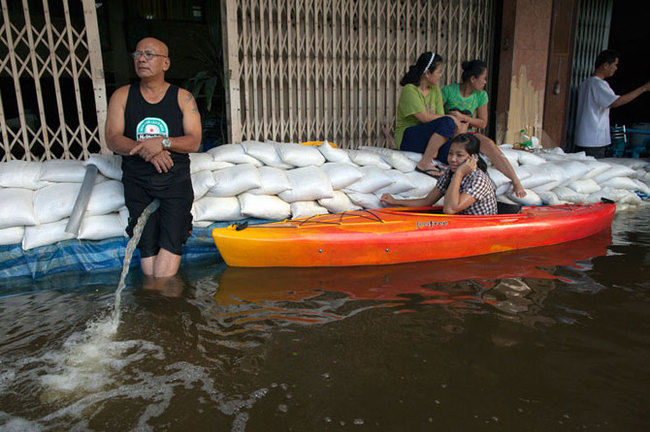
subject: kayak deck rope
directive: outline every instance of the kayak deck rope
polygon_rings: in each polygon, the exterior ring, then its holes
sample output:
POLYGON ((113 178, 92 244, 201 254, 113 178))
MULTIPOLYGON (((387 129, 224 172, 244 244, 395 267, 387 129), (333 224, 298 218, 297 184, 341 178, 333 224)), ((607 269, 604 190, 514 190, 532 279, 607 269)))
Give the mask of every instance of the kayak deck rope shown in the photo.
POLYGON ((314 215, 298 223, 297 226, 301 226, 309 224, 326 224, 339 225, 343 224, 343 218, 347 216, 355 216, 364 219, 384 223, 382 218, 371 210, 356 210, 352 211, 348 211, 329 215, 314 215), (331 221, 330 218, 334 218, 331 221))

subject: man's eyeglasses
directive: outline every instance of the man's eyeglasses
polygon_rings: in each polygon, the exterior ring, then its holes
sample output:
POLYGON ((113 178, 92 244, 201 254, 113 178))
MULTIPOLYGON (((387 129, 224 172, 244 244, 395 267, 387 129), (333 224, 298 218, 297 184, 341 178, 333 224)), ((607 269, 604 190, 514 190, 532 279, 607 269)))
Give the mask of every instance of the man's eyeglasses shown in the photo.
POLYGON ((149 51, 136 51, 131 54, 131 56, 135 59, 139 59, 143 54, 146 60, 151 60, 155 57, 168 57, 165 55, 153 53, 149 51))

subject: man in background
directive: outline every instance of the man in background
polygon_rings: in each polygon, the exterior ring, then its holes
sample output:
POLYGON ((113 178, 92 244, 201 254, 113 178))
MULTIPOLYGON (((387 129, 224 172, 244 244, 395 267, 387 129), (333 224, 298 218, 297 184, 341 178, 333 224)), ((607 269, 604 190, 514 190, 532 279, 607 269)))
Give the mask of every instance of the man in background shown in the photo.
POLYGON ((576 128, 575 139, 576 151, 584 151, 588 155, 598 158, 605 158, 605 149, 611 143, 609 115, 609 110, 628 103, 650 89, 650 81, 623 96, 616 95, 605 79, 613 76, 619 65, 619 54, 612 50, 605 50, 598 55, 595 62, 595 69, 592 75, 580 85, 576 118, 576 128))

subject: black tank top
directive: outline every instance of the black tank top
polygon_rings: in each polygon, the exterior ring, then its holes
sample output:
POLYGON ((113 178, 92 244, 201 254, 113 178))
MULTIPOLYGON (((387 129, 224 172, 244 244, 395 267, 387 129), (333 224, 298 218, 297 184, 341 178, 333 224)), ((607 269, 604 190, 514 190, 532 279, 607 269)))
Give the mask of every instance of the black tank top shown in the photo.
MULTIPOLYGON (((183 124, 183 114, 178 104, 178 86, 170 85, 161 101, 154 104, 148 103, 142 96, 139 83, 130 84, 125 110, 125 122, 124 135, 136 141, 156 137, 178 137, 184 135, 183 124)), ((166 174, 159 174, 151 163, 147 162, 138 155, 122 157, 122 167, 123 175, 136 177, 166 174)), ((186 171, 189 177, 189 154, 170 152, 174 165, 168 174, 179 174, 186 171)))

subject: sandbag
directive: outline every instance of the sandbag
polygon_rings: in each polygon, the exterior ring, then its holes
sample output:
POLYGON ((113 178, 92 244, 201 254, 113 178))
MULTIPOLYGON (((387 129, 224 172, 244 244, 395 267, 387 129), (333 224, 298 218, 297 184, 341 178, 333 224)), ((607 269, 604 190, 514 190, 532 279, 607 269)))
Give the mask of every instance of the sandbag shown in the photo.
POLYGON ((553 190, 553 192, 557 196, 559 200, 572 203, 580 203, 585 202, 589 194, 578 192, 570 188, 562 186, 564 187, 558 187, 553 190))
POLYGON ((594 177, 593 178, 598 184, 602 184, 608 180, 612 178, 619 177, 630 177, 635 175, 635 171, 630 168, 620 164, 611 162, 606 162, 610 165, 609 169, 594 177))
POLYGON ((219 170, 213 172, 215 183, 209 190, 206 195, 214 197, 232 197, 252 189, 261 187, 262 183, 258 169, 253 164, 241 164, 219 170))
POLYGON ((589 194, 597 191, 601 189, 601 186, 592 179, 590 178, 580 180, 575 180, 569 183, 565 186, 579 193, 589 194))
POLYGON ((193 174, 205 170, 212 171, 229 167, 234 165, 233 163, 220 160, 215 160, 212 154, 208 153, 189 153, 190 165, 190 173, 193 174))
POLYGON ((327 198, 319 199, 318 202, 321 206, 325 207, 330 213, 336 213, 340 212, 358 210, 362 208, 354 204, 346 194, 340 191, 334 191, 334 196, 331 198, 327 198))
POLYGON ((389 176, 384 169, 381 169, 374 166, 364 166, 359 168, 363 175, 361 179, 349 185, 343 189, 344 192, 373 193, 382 188, 392 185, 394 181, 392 177, 389 176))
MULTIPOLYGON (((398 150, 399 152, 405 156, 410 160, 416 163, 420 161, 421 160, 423 155, 422 153, 407 151, 402 150, 398 150)), ((434 161, 434 163, 436 162, 438 161, 434 161)))
POLYGON ((28 189, 16 188, 0 188, 0 229, 12 227, 25 226, 30 226, 38 224, 34 209, 33 202, 34 191, 28 189))
POLYGON ((636 184, 637 188, 633 190, 635 190, 647 195, 650 195, 650 187, 645 183, 639 180, 635 179, 630 179, 636 184))
POLYGON ((650 167, 650 162, 644 159, 638 158, 604 158, 600 159, 601 162, 618 164, 629 168, 635 170, 637 169, 650 167))
POLYGON ((526 166, 522 167, 522 171, 528 174, 525 178, 519 178, 524 189, 531 189, 553 181, 558 182, 555 184, 560 184, 559 178, 563 180, 566 179, 560 169, 548 169, 553 165, 547 162, 547 164, 526 166), (559 170, 560 175, 557 174, 559 170))
POLYGON ((290 204, 291 216, 292 219, 296 219, 306 217, 310 217, 316 215, 323 214, 327 214, 328 210, 320 205, 315 201, 296 201, 290 204))
POLYGON ((350 150, 348 154, 352 162, 358 165, 363 166, 368 166, 375 167, 383 169, 389 169, 392 167, 384 161, 380 154, 373 151, 365 150, 350 150))
POLYGON ((90 215, 100 215, 115 212, 125 205, 123 184, 120 181, 112 180, 107 181, 94 186, 87 206, 86 213, 90 215))
POLYGON ((517 150, 512 150, 517 153, 517 160, 519 165, 540 165, 546 163, 546 160, 539 156, 533 153, 527 151, 517 150))
POLYGON ((553 164, 552 165, 559 168, 563 170, 564 176, 564 180, 562 183, 563 185, 575 180, 581 179, 585 178, 588 173, 590 173, 591 169, 588 165, 580 161, 574 160, 568 160, 566 161, 560 161, 553 164))
MULTIPOLYGON (((81 188, 81 183, 56 183, 38 190, 34 192, 33 198, 34 212, 40 224, 46 224, 70 217, 73 208, 77 197, 81 188)), ((93 187, 93 193, 95 192, 93 187)))
POLYGON ((291 184, 287 175, 286 171, 278 168, 267 166, 263 166, 258 169, 261 181, 261 187, 252 189, 247 192, 257 195, 276 195, 292 188, 291 184))
POLYGON ((40 174, 40 181, 67 183, 81 183, 85 177, 86 167, 82 161, 74 160, 47 160, 42 163, 40 174))
POLYGON ((367 209, 374 209, 383 207, 382 203, 379 196, 375 194, 366 194, 353 192, 349 192, 347 195, 351 202, 356 205, 362 208, 367 209))
POLYGON ((395 169, 385 171, 387 175, 393 179, 393 183, 374 192, 377 194, 387 193, 392 194, 399 194, 411 190, 415 187, 415 183, 404 173, 400 171, 395 169))
POLYGON ((115 180, 121 180, 122 176, 121 164, 122 160, 121 155, 105 154, 91 154, 84 164, 86 165, 91 164, 96 166, 99 172, 106 177, 115 180))
POLYGON ((293 166, 282 161, 278 152, 279 144, 273 141, 268 140, 264 143, 257 141, 245 141, 241 144, 246 154, 251 156, 257 159, 267 166, 285 169, 291 169, 293 166))
POLYGON ((277 150, 281 160, 286 164, 290 166, 300 167, 313 166, 322 166, 326 161, 325 157, 322 154, 315 146, 297 144, 289 143, 285 144, 278 144, 277 150))
POLYGON ((585 160, 581 162, 590 170, 584 175, 583 179, 590 179, 594 178, 608 170, 611 166, 609 164, 596 160, 585 160))
POLYGON ((437 183, 437 181, 434 177, 420 172, 414 171, 406 174, 410 181, 415 185, 413 189, 406 191, 402 192, 400 195, 406 198, 421 198, 426 196, 433 190, 437 183))
POLYGON ((194 201, 191 211, 194 221, 198 222, 207 221, 211 222, 218 221, 229 221, 240 220, 245 218, 241 213, 239 201, 236 197, 215 197, 206 196, 194 201))
POLYGON ((328 176, 324 169, 312 166, 297 168, 287 171, 287 175, 291 184, 292 189, 280 193, 278 196, 287 203, 291 203, 297 201, 307 201, 316 200, 324 198, 331 198, 334 192, 328 176))
POLYGON ((539 194, 541 192, 550 191, 554 189, 559 186, 559 182, 556 180, 552 180, 550 181, 542 184, 532 188, 530 188, 534 191, 539 194))
POLYGON ((88 240, 100 240, 115 237, 123 237, 127 235, 125 229, 126 228, 118 212, 109 214, 101 215, 93 215, 84 217, 80 226, 77 238, 88 240))
POLYGON ((559 199, 555 193, 551 191, 543 191, 539 192, 536 192, 541 199, 544 205, 556 205, 565 204, 566 202, 559 199))
POLYGON ((351 163, 348 152, 342 149, 333 147, 327 141, 323 141, 323 143, 317 147, 318 149, 326 160, 327 162, 340 163, 351 163))
POLYGON ((4 228, 0 229, 0 246, 5 245, 12 245, 21 243, 24 235, 24 226, 17 226, 15 227, 4 228))
POLYGON ((417 162, 408 157, 402 152, 395 150, 370 146, 361 146, 358 150, 365 150, 374 152, 380 155, 384 161, 390 165, 393 168, 402 172, 407 173, 415 170, 416 164, 417 162))
POLYGON ((214 186, 216 182, 213 175, 212 171, 208 170, 201 170, 191 174, 192 187, 193 187, 194 200, 198 199, 202 197, 214 186))
POLYGON ((356 166, 351 163, 338 163, 328 162, 321 166, 328 176, 334 190, 340 190, 362 178, 364 173, 356 166))
POLYGON ((600 202, 603 198, 608 199, 617 203, 617 205, 620 203, 639 203, 642 201, 633 192, 628 190, 622 189, 614 189, 609 187, 605 187, 598 191, 588 195, 584 202, 589 203, 595 203, 600 202), (632 195, 637 198, 638 198, 638 202, 633 198, 629 195, 632 195))
POLYGON ((600 186, 604 188, 620 189, 633 190, 631 191, 638 190, 638 185, 634 181, 634 180, 628 177, 614 177, 600 183, 600 186))
POLYGON ((43 186, 43 184, 40 180, 41 163, 37 162, 17 160, 11 160, 11 161, 0 163, 0 187, 9 188, 15 188, 35 190, 43 186))
POLYGON ((289 218, 291 214, 291 208, 289 204, 276 196, 272 195, 256 195, 248 193, 244 193, 238 196, 242 214, 248 217, 273 220, 283 220, 289 218))
POLYGON ((65 240, 74 238, 73 234, 65 232, 65 229, 70 219, 65 219, 50 223, 26 227, 22 243, 22 248, 25 250, 29 250, 38 247, 56 243, 65 240))
POLYGON ((214 160, 219 161, 228 162, 234 164, 251 164, 255 166, 262 166, 263 164, 259 159, 247 154, 241 144, 224 144, 206 151, 213 156, 214 160))

